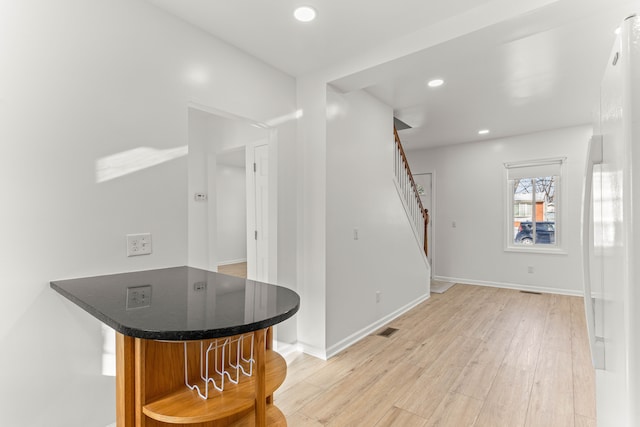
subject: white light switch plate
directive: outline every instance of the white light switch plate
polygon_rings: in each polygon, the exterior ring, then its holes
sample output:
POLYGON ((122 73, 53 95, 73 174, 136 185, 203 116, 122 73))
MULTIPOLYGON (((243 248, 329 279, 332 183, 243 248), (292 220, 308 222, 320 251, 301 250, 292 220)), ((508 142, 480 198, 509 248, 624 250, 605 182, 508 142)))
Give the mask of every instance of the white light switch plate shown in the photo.
POLYGON ((143 233, 141 234, 130 234, 126 236, 127 240, 127 257, 151 254, 152 252, 152 248, 151 233, 143 233))

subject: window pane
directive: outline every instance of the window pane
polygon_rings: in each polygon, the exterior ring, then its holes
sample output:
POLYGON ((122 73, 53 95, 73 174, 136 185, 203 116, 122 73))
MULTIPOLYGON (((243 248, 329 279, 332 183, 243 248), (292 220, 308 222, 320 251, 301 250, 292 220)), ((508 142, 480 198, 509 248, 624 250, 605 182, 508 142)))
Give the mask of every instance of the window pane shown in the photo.
POLYGON ((534 240, 536 244, 555 244, 555 195, 557 176, 549 176, 547 177, 539 177, 535 179, 536 207, 536 231, 534 240))
POLYGON ((534 243, 532 231, 532 212, 533 214, 532 204, 534 189, 533 185, 534 181, 528 178, 514 180, 513 185, 513 217, 514 239, 515 244, 529 245, 534 243))
POLYGON ((513 181, 513 212, 514 244, 521 245, 531 245, 535 244, 544 245, 555 244, 556 222, 555 223, 556 190, 557 176, 517 179, 513 181))

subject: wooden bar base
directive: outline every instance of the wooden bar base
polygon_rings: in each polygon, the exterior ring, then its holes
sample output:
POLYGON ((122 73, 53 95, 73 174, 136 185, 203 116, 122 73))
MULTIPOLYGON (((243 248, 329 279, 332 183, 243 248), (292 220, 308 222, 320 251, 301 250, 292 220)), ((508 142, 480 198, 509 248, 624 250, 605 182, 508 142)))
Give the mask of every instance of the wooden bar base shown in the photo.
MULTIPOLYGON (((271 403, 271 396, 286 378, 286 363, 282 357, 271 349, 271 331, 267 329, 255 331, 253 376, 241 377, 237 385, 227 381, 222 393, 209 386, 208 399, 201 399, 195 390, 190 390, 185 384, 185 355, 183 342, 156 341, 130 337, 117 333, 116 346, 116 411, 117 427, 162 427, 180 425, 188 425, 194 427, 216 427, 239 426, 264 427, 269 426, 286 427, 286 419, 280 410, 271 403)), ((187 347, 195 349, 187 353, 187 365, 191 383, 200 383, 203 392, 205 387, 200 379, 200 365, 199 342, 189 342, 187 347)), ((212 340, 204 340, 203 344, 207 345, 212 340)))

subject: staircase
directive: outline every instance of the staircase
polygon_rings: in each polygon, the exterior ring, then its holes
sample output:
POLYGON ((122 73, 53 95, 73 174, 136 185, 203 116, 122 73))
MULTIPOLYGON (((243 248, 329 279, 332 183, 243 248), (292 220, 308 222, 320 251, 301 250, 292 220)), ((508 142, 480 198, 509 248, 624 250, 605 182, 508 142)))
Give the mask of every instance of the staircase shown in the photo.
POLYGON ((415 235, 426 256, 428 256, 428 246, 427 225, 429 221, 429 215, 428 210, 424 208, 416 185, 396 128, 394 125, 395 150, 394 159, 394 175, 396 188, 401 198, 410 221, 415 235))

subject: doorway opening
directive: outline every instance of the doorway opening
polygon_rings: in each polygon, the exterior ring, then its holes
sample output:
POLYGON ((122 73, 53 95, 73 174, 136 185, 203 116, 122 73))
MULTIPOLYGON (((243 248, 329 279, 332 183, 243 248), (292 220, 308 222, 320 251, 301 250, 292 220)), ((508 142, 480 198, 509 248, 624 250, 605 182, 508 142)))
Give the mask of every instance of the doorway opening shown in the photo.
POLYGON ((230 149, 220 152, 216 159, 216 226, 218 239, 216 247, 217 251, 217 268, 218 272, 243 278, 247 278, 247 224, 246 151, 245 147, 230 149))
POLYGON ((269 191, 276 182, 275 162, 270 161, 275 144, 276 132, 266 126, 241 118, 200 106, 190 106, 188 110, 189 131, 188 190, 189 197, 188 226, 188 262, 190 266, 216 271, 223 271, 252 279, 266 282, 275 280, 275 268, 269 268, 276 264, 275 233, 269 233, 270 229, 275 229, 277 210, 271 208, 277 206, 276 191, 269 191))

